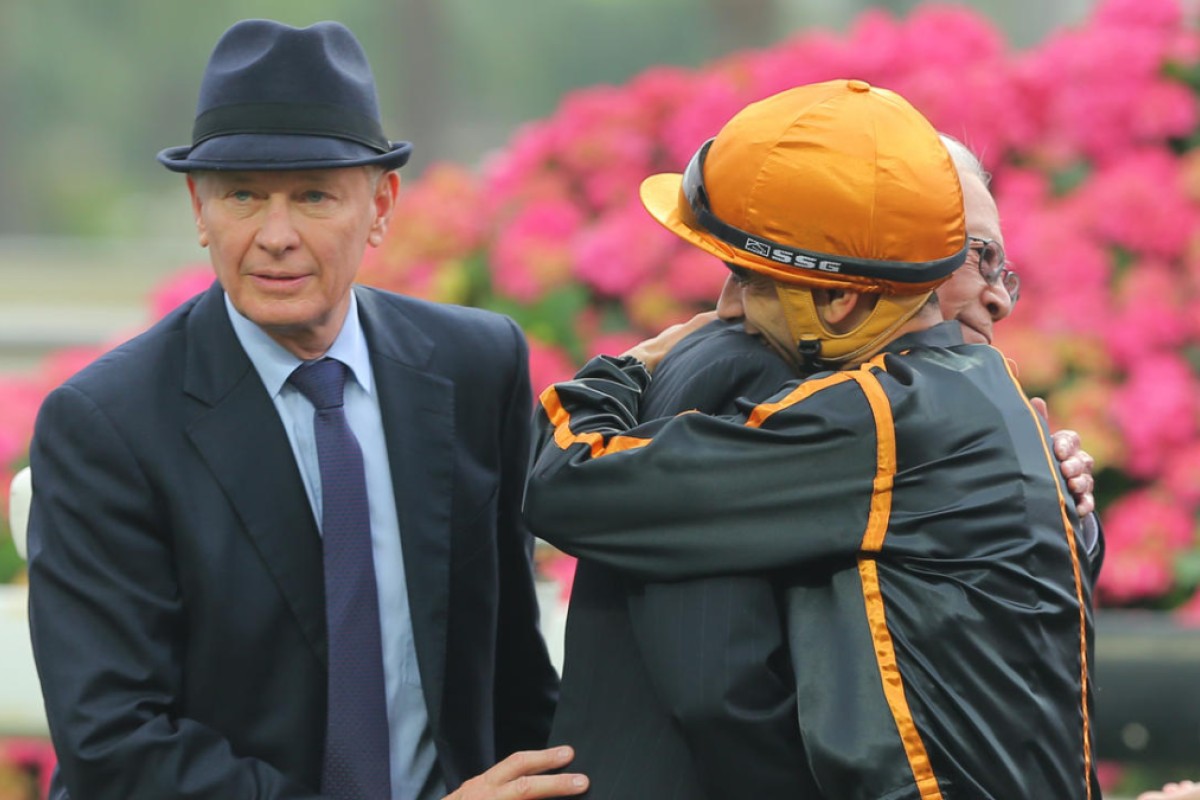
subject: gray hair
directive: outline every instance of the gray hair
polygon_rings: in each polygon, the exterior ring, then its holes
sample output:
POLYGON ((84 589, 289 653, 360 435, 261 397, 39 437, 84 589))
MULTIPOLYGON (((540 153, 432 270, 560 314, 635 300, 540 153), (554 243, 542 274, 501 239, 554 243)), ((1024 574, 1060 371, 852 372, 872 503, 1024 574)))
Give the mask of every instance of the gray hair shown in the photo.
POLYGON ((950 135, 943 133, 939 133, 939 137, 947 149, 960 173, 964 174, 974 174, 980 179, 985 187, 990 185, 991 175, 984 168, 979 158, 964 144, 950 135))

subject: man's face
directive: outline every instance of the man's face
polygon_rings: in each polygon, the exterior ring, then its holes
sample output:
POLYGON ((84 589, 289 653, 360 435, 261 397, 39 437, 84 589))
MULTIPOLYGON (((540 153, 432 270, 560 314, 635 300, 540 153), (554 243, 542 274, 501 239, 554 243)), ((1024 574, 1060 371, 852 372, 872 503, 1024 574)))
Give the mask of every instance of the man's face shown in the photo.
MULTIPOLYGON (((993 336, 993 325, 1008 315, 1012 309, 1012 300, 1002 285, 986 283, 979 269, 979 253, 973 250, 964 265, 954 272, 936 291, 944 320, 957 320, 961 323, 964 340, 969 343, 991 343, 993 336)), ((966 227, 969 236, 1003 242, 997 207, 988 189, 977 175, 959 173, 962 181, 966 227)))
POLYGON ((783 306, 772 280, 749 270, 739 269, 731 272, 724 285, 717 304, 718 317, 730 321, 742 320, 746 333, 759 337, 795 369, 799 370, 803 367, 798 351, 787 324, 783 306))
POLYGON ((303 359, 318 357, 326 351, 340 330, 349 306, 349 294, 367 243, 377 246, 382 240, 400 181, 394 172, 381 176, 366 167, 304 171, 210 172, 187 177, 202 246, 208 247, 216 275, 237 310, 292 353, 303 359))

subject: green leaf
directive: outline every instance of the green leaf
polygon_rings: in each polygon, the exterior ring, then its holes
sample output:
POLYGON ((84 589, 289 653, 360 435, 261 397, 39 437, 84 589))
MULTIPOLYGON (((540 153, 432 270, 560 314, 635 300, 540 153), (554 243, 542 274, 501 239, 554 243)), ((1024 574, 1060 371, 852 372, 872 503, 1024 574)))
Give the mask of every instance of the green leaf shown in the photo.
POLYGON ((1192 549, 1177 556, 1174 561, 1175 575, 1177 582, 1182 585, 1193 589, 1200 586, 1200 549, 1192 549))
POLYGON ((0 540, 0 584, 12 581, 24 568, 24 563, 17 551, 13 540, 6 529, 4 535, 0 540))
POLYGON ((1073 191, 1086 181, 1091 173, 1091 165, 1086 161, 1080 160, 1069 166, 1050 175, 1052 192, 1057 196, 1063 196, 1073 191))

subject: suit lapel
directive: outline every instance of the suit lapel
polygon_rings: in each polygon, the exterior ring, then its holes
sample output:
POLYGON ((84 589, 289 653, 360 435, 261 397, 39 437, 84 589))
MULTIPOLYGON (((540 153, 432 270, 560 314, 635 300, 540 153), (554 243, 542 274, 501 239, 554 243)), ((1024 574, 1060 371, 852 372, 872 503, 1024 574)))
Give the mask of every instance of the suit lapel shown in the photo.
POLYGON ((189 424, 187 434, 224 491, 319 661, 327 664, 324 612, 322 555, 319 536, 289 442, 272 401, 240 345, 229 322, 220 286, 214 286, 198 303, 189 320, 185 391, 206 406, 189 424))
POLYGON ((395 308, 384 308, 382 296, 361 288, 357 291, 362 325, 370 347, 373 372, 378 389, 399 522, 409 603, 419 667, 432 725, 437 731, 444 687, 449 596, 450 539, 454 452, 454 387, 451 381, 429 370, 435 344, 395 308))

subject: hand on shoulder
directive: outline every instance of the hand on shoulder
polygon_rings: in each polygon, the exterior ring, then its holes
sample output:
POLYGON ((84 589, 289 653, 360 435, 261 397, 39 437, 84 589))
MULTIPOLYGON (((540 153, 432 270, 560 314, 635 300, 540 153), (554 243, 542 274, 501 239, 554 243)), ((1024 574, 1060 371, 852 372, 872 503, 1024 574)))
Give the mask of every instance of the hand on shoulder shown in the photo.
POLYGON ((542 774, 565 766, 575 757, 571 747, 563 746, 537 751, 526 751, 514 753, 485 772, 469 780, 442 800, 534 800, 578 795, 587 790, 588 782, 585 776, 576 773, 542 774))

